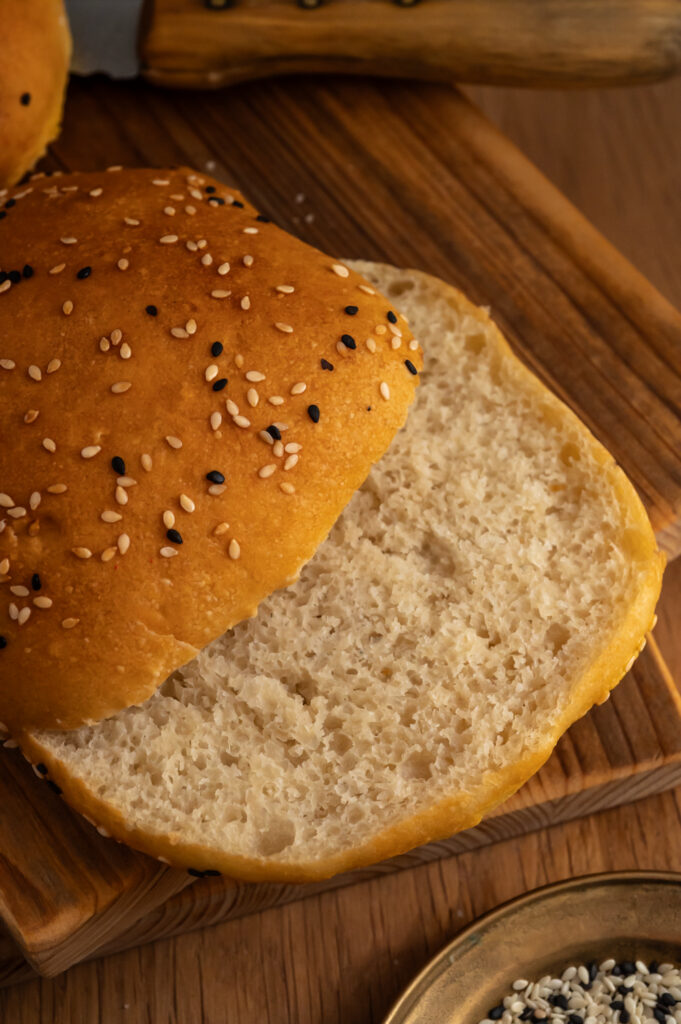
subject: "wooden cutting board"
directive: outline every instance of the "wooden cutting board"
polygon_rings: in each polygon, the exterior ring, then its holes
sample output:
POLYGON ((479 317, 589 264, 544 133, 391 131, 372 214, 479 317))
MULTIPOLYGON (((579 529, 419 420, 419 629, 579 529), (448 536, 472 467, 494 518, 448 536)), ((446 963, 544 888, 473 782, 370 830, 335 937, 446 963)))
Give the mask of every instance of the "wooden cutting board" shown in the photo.
MULTIPOLYGON (((513 146, 453 89, 439 86, 327 79, 268 82, 210 94, 160 92, 140 83, 76 82, 71 85, 64 132, 45 164, 53 169, 91 169, 113 164, 192 164, 244 189, 260 208, 288 229, 340 256, 363 256, 427 269, 462 287, 476 301, 488 306, 518 352, 579 414, 611 450, 639 488, 662 544, 673 558, 681 549, 681 316, 574 209, 513 146)), ((235 915, 301 896, 310 889, 203 882, 167 902, 192 879, 101 838, 32 776, 17 754, 5 751, 0 759, 0 912, 32 965, 51 975, 99 949, 136 941, 228 913, 235 915)), ((654 647, 645 654, 611 702, 577 725, 541 774, 496 815, 476 830, 374 869, 392 870, 426 857, 440 856, 675 785, 681 777, 681 718, 677 694, 654 647)), ((355 875, 329 883, 346 885, 355 875)))

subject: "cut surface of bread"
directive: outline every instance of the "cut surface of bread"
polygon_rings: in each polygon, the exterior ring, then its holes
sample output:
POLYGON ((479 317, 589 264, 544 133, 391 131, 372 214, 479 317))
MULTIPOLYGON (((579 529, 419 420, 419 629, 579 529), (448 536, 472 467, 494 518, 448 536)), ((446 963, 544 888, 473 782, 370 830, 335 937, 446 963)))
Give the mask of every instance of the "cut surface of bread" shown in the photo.
POLYGON ((267 598, 255 618, 226 633, 170 678, 146 704, 74 733, 44 732, 19 737, 25 755, 44 764, 70 803, 120 839, 178 865, 217 870, 246 879, 310 880, 370 863, 475 824, 541 766, 565 728, 613 689, 643 645, 659 592, 663 563, 642 505, 625 475, 583 425, 515 358, 489 317, 449 286, 424 274, 364 263, 355 265, 406 313, 425 351, 423 380, 407 422, 294 585, 267 598))

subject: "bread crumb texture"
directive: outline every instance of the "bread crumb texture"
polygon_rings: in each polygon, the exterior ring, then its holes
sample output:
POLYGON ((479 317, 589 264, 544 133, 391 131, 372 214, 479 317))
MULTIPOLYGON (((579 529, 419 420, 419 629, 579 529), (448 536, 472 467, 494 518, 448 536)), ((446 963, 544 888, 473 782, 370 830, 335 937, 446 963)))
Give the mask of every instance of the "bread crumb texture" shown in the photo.
POLYGON ((362 263, 354 265, 400 307, 425 348, 425 367, 414 405, 405 425, 295 584, 262 602, 257 616, 220 637, 169 679, 149 701, 92 727, 68 733, 38 733, 28 745, 46 761, 73 803, 107 822, 120 837, 180 863, 218 868, 246 878, 312 878, 368 862, 474 823, 540 765, 563 730, 616 683, 642 644, 659 590, 662 562, 641 504, 627 480, 581 423, 513 358, 491 321, 452 289, 425 275, 362 263))

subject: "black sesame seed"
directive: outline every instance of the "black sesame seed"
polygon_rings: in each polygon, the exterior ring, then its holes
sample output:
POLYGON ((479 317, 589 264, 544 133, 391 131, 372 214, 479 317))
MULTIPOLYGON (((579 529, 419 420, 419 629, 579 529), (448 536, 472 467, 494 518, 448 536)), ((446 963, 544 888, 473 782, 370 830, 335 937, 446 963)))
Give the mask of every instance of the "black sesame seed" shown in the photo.
POLYGON ((388 311, 387 316, 388 321, 393 324, 397 323, 397 318, 396 314, 392 311, 388 311))
POLYGON ((4 649, 7 645, 7 641, 5 636, 1 635, 0 636, 0 650, 4 649))
POLYGON ((275 440, 281 440, 281 433, 278 427, 272 424, 266 428, 266 432, 275 440))
POLYGON ((48 770, 44 763, 37 763, 35 766, 37 771, 43 775, 48 775, 48 770))
POLYGON ((80 280, 88 278, 91 275, 92 269, 90 266, 86 266, 78 270, 76 277, 80 280))
POLYGON ((114 456, 111 460, 111 465, 113 469, 117 475, 122 476, 126 475, 126 467, 123 458, 118 456, 114 456))
POLYGON ((354 305, 349 305, 345 307, 344 312, 348 315, 352 315, 352 316, 356 315, 358 311, 358 307, 354 305))
POLYGON ((325 359, 323 357, 321 360, 321 365, 322 369, 330 371, 334 370, 334 365, 325 359))
POLYGON ((410 374, 417 375, 418 371, 412 362, 407 358, 404 362, 406 367, 410 374))
POLYGON ((487 1015, 489 1019, 493 1020, 497 1020, 501 1018, 505 1009, 501 1003, 489 1010, 487 1015))
POLYGON ((23 269, 22 274, 25 279, 29 279, 34 275, 34 270, 32 266, 28 264, 26 264, 23 269))
POLYGON ((0 210, 0 220, 4 219, 7 216, 6 211, 2 210, 0 210))
POLYGON ((624 1004, 622 1000, 612 1000, 610 1005, 612 1009, 620 1011, 624 1009, 624 1004))
POLYGON ((623 974, 626 975, 631 975, 636 973, 636 968, 634 963, 630 961, 622 961, 619 966, 620 966, 623 974))
POLYGON ((653 1015, 658 1022, 658 1024, 665 1024, 667 1015, 666 1011, 657 1006, 653 1010, 653 1015))
POLYGON ((223 484, 225 480, 224 475, 220 472, 216 470, 212 470, 206 474, 206 478, 209 482, 217 484, 223 484))
POLYGON ((620 1012, 620 1024, 629 1024, 630 1020, 630 1015, 628 1011, 623 1008, 620 1012))
POLYGON ((527 1006, 522 1012, 519 1019, 522 1021, 526 1021, 533 1016, 534 1010, 532 1006, 527 1006))
POLYGON ((191 877, 202 878, 204 873, 200 869, 189 868, 188 873, 191 877))
POLYGON ((654 960, 649 963, 648 968, 650 973, 659 973, 659 962, 656 960, 654 960))
POLYGON ((205 192, 209 194, 215 193, 216 192, 216 188, 214 186, 210 185, 205 187, 205 192))
POLYGON ((271 222, 269 218, 261 214, 258 214, 255 219, 259 222, 267 223, 271 222))
POLYGON ((356 349, 356 344, 355 339, 351 335, 347 334, 343 334, 341 337, 341 341, 347 348, 352 350, 356 349))
POLYGON ((238 200, 234 200, 232 204, 230 204, 234 207, 240 208, 244 208, 244 203, 238 200))
POLYGON ((621 967, 618 963, 612 969, 611 974, 618 977, 622 976, 623 972, 621 967))
POLYGON ((26 92, 21 95, 20 100, 21 105, 26 106, 30 105, 31 99, 31 92, 26 92))
POLYGON ((8 274, 4 271, 0 271, 0 284, 4 284, 5 282, 8 278, 8 274))
POLYGON ((157 316, 158 310, 155 305, 146 305, 146 313, 151 316, 157 316))
POLYGON ((307 411, 310 418, 314 423, 318 423, 320 418, 320 412, 319 408, 316 404, 312 404, 308 407, 307 411))
POLYGON ((10 198, 12 199, 7 200, 4 205, 6 209, 10 209, 14 207, 16 205, 16 201, 14 198, 10 198))
POLYGON ((220 341, 215 341, 211 346, 211 355, 216 357, 222 354, 223 350, 223 345, 220 341))
POLYGON ((20 283, 21 279, 21 273, 17 270, 13 270, 8 273, 8 277, 10 281, 14 284, 20 283))
POLYGON ((217 392, 223 390, 227 386, 228 380, 227 378, 222 378, 215 381, 212 385, 212 390, 217 392))
POLYGON ((598 965, 596 961, 592 961, 586 964, 589 975, 589 979, 591 983, 596 979, 598 972, 598 965))
POLYGON ((59 796, 62 795, 62 789, 58 785, 58 784, 48 778, 47 784, 54 793, 59 796))
POLYGON ((219 197, 213 196, 207 200, 208 205, 215 206, 225 206, 225 200, 219 197))
POLYGON ((678 1001, 668 992, 663 992, 659 997, 659 1002, 668 1007, 674 1007, 678 1001))
POLYGON ((182 544, 183 540, 181 534, 175 529, 167 529, 166 537, 172 542, 176 544, 182 544))
POLYGON ((31 586, 34 591, 40 591, 42 586, 40 575, 38 573, 34 573, 31 578, 31 586))
POLYGON ((554 1006, 558 1007, 563 1010, 567 1010, 568 1004, 566 997, 562 993, 559 993, 549 996, 549 1002, 554 1006))
POLYGON ((579 1014, 575 1013, 571 1013, 568 1018, 570 1024, 583 1024, 583 1018, 579 1014))

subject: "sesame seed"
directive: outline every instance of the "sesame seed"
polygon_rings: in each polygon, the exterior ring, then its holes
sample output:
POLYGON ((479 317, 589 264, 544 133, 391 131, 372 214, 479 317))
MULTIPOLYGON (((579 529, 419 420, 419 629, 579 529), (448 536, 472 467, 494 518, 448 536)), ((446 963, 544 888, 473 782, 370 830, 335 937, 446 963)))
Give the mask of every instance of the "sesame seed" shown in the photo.
POLYGON ((65 263, 61 263, 52 267, 49 271, 49 275, 56 275, 60 273, 65 269, 66 265, 65 263))
POLYGON ((164 215, 165 214, 169 216, 174 216, 176 212, 175 208, 171 206, 167 206, 163 208, 164 215))
POLYGON ((277 468, 275 464, 268 464, 258 469, 258 476, 261 478, 267 478, 275 472, 277 468))
POLYGON ((397 318, 396 314, 392 311, 388 311, 386 315, 389 322, 393 324, 397 324, 397 318))
POLYGON ((39 415, 39 410, 32 409, 27 411, 24 415, 23 419, 25 424, 30 424, 36 421, 39 415))
POLYGON ((213 535, 219 536, 225 533, 229 528, 229 523, 225 522, 222 522, 215 527, 213 531, 213 535))
POLYGON ((231 416, 235 416, 239 414, 239 407, 234 401, 230 399, 226 399, 225 403, 227 411, 231 416))
POLYGON ((197 326, 196 322, 193 318, 188 320, 185 326, 186 331, 190 336, 195 334, 197 330, 197 326))
POLYGON ((8 573, 10 565, 10 560, 6 557, 0 560, 0 576, 4 576, 8 573))
POLYGON ((294 328, 290 325, 285 323, 279 322, 275 322, 274 326, 278 330, 283 333, 293 333, 294 328))
POLYGON ((290 294, 294 292, 295 288, 290 285, 278 285, 275 290, 283 294, 290 294))
POLYGON ((75 628, 78 624, 80 620, 77 618, 69 617, 62 620, 61 624, 64 629, 70 629, 75 628))
POLYGON ((166 534, 167 538, 173 543, 182 545, 183 541, 181 534, 175 529, 169 528, 166 534))
POLYGON ((273 395, 268 398, 268 402, 273 405, 276 406, 282 405, 284 402, 284 397, 277 395, 273 395))
POLYGON ((376 293, 374 289, 364 284, 359 284, 358 286, 360 290, 367 294, 371 295, 375 295, 376 293))
POLYGON ((91 190, 90 189, 89 195, 92 197, 99 197, 103 192, 103 188, 99 187, 91 190))
POLYGON ((277 457, 281 457, 284 453, 284 444, 280 441, 275 441, 273 445, 273 454, 277 457))
POLYGON ((160 244, 174 244, 179 240, 177 235, 171 234, 162 236, 159 240, 160 244))
POLYGON ((114 496, 117 503, 121 505, 124 505, 128 503, 128 495, 126 490, 121 485, 117 485, 114 492, 114 496))
POLYGON ((122 339, 123 335, 120 329, 117 328, 112 331, 110 336, 111 342, 114 346, 118 345, 122 339))
POLYGON ((266 379, 266 375, 258 371, 251 370, 246 372, 245 377, 247 381, 254 382, 261 382, 266 379))
POLYGON ((71 549, 73 554, 80 559, 89 559, 92 555, 91 550, 85 547, 78 546, 71 549))
POLYGON ((114 546, 110 546, 103 551, 100 556, 101 562, 107 562, 113 559, 117 553, 117 548, 114 546))
POLYGON ((51 494, 61 494, 66 492, 68 488, 65 484, 60 483, 51 485, 46 488, 47 492, 51 494))
POLYGON ((60 238, 60 243, 67 245, 76 244, 78 240, 74 237, 64 237, 60 238))
POLYGON ((0 359, 0 368, 8 371, 15 368, 16 364, 13 360, 9 359, 0 359))
POLYGON ((185 206, 185 211, 188 215, 192 216, 196 214, 196 208, 192 205, 190 204, 185 206))
POLYGON ((266 443, 272 446, 274 442, 273 438, 267 430, 261 430, 259 433, 259 437, 266 443))
POLYGON ((291 395, 298 395, 304 393, 307 387, 307 385, 303 382, 298 382, 291 387, 290 392, 291 395))
POLYGON ((120 358, 126 360, 130 358, 132 354, 131 347, 127 343, 123 343, 120 348, 119 352, 120 358))
POLYGON ((18 608, 15 602, 10 602, 8 610, 10 619, 15 622, 18 617, 18 608))
POLYGON ((200 239, 196 244, 197 249, 199 250, 203 250, 207 245, 207 240, 205 239, 200 239))
POLYGON ((199 190, 194 188, 188 189, 189 195, 198 200, 202 200, 203 198, 202 194, 199 190))
POLYGON ((0 507, 5 507, 7 508, 14 507, 15 503, 11 497, 5 492, 0 492, 0 507))
POLYGON ((166 558, 170 558, 178 554, 177 549, 167 546, 163 546, 165 547, 161 547, 159 552, 162 557, 166 558))
POLYGON ((286 472, 291 469, 298 463, 299 457, 296 453, 289 455, 285 462, 283 467, 286 472))
POLYGON ((379 390, 382 397, 386 401, 390 399, 390 390, 388 385, 384 380, 380 385, 379 390))
POLYGON ((237 415, 233 417, 233 422, 238 426, 242 428, 250 427, 251 423, 245 416, 241 415, 237 415))
POLYGON ((412 339, 409 344, 409 348, 411 351, 415 351, 419 348, 419 343, 416 339, 412 339))
POLYGON ((249 254, 245 254, 242 259, 243 265, 249 268, 253 265, 254 257, 249 254))
POLYGON ((401 346, 401 338, 394 335, 391 339, 391 346, 392 350, 398 350, 401 346))
POLYGON ((214 358, 220 356, 223 352, 223 346, 221 342, 217 341, 211 345, 211 354, 214 358))
POLYGON ((86 279, 90 276, 92 272, 92 268, 90 266, 86 266, 80 269, 79 269, 76 275, 77 279, 81 280, 86 279))
POLYGON ((345 278, 349 277, 349 272, 348 268, 341 264, 335 263, 337 264, 332 264, 331 269, 337 276, 345 278))
POLYGON ((212 390, 216 392, 222 391, 227 386, 228 382, 228 378, 222 378, 215 381, 212 385, 212 390))
POLYGON ((127 217, 124 218, 124 223, 129 226, 139 226, 140 222, 138 219, 127 217))
POLYGON ((151 316, 157 316, 158 310, 155 305, 147 305, 145 308, 146 313, 151 316))
POLYGON ((221 299, 231 296, 231 291, 227 290, 213 290, 210 294, 212 298, 221 299))
POLYGON ((254 227, 247 227, 243 229, 243 233, 250 234, 254 235, 259 233, 259 229, 254 227))
POLYGON ((392 324, 389 325, 389 330, 394 337, 402 338, 402 331, 397 327, 392 324))
POLYGON ((110 389, 112 393, 117 394, 121 394, 127 392, 131 388, 132 384, 128 381, 119 381, 112 385, 110 389))
POLYGON ((84 459, 88 459, 92 458, 98 454, 101 450, 101 446, 95 445, 91 445, 83 448, 80 453, 84 459))
POLYGON ((157 178, 152 180, 152 184, 156 186, 166 186, 170 184, 170 180, 162 179, 157 178))
POLYGON ((9 588, 12 594, 19 597, 25 597, 29 596, 29 592, 28 588, 22 585, 14 585, 9 588))
POLYGON ((295 489, 294 485, 288 482, 283 482, 279 484, 279 486, 281 491, 286 494, 291 494, 295 493, 295 489))
POLYGON ((171 335, 176 338, 184 339, 190 336, 184 327, 174 327, 170 329, 171 335))
POLYGON ((240 305, 243 310, 247 310, 250 309, 250 299, 248 295, 245 295, 240 301, 240 305))
POLYGON ((108 338, 102 337, 99 343, 99 347, 102 352, 107 352, 110 348, 110 342, 108 338))
POLYGON ((185 494, 183 492, 179 497, 179 501, 180 505, 185 512, 189 513, 193 513, 196 507, 194 501, 185 494))
POLYGON ((248 389, 246 396, 248 402, 251 407, 257 407, 259 400, 259 394, 255 388, 252 387, 248 389))
POLYGON ((224 484, 225 480, 224 476, 221 472, 216 470, 211 470, 206 475, 206 479, 210 482, 216 484, 224 484))
POLYGON ((129 265, 129 261, 126 258, 122 258, 117 261, 117 266, 119 270, 124 271, 128 269, 129 265))
POLYGON ((188 251, 194 252, 198 251, 198 246, 195 241, 189 239, 186 243, 186 247, 188 251))
POLYGON ((173 528, 175 521, 175 517, 174 513, 170 510, 163 511, 162 519, 164 526, 168 529, 173 528))
POLYGON ((217 431, 220 427, 222 423, 222 413, 216 411, 211 414, 210 419, 210 425, 212 430, 217 431))
MULTIPOLYGON (((0 635, 0 650, 7 648, 7 641, 4 636, 0 635)), ((18 745, 15 741, 7 740, 4 744, 5 747, 8 747, 13 744, 18 745)))
POLYGON ((26 516, 26 511, 25 507, 21 506, 17 506, 8 510, 8 515, 13 518, 17 519, 26 516))
POLYGON ((103 522, 111 524, 119 521, 122 519, 122 515, 112 510, 104 510, 100 515, 100 517, 103 522))
POLYGON ((117 485, 124 487, 131 487, 137 485, 137 480, 131 476, 125 475, 121 475, 117 477, 117 485))
POLYGON ((270 424, 266 429, 266 433, 269 435, 272 440, 281 440, 281 433, 278 427, 274 424, 270 424))
POLYGON ((18 625, 21 626, 27 621, 31 614, 31 608, 26 606, 19 611, 17 618, 18 625))
POLYGON ((408 358, 404 362, 407 369, 409 373, 413 375, 417 375, 418 371, 412 362, 408 358))
POLYGON ((225 485, 213 484, 209 486, 208 491, 209 495, 214 496, 218 496, 222 494, 226 489, 225 485))
POLYGON ((221 263, 217 269, 218 275, 224 276, 229 273, 230 269, 230 263, 225 261, 226 262, 221 263))
POLYGON ((237 560, 240 556, 240 546, 236 539, 232 539, 229 544, 228 551, 229 557, 233 560, 237 560))
POLYGON ((352 315, 352 316, 356 315, 358 311, 358 307, 355 305, 348 305, 344 308, 344 312, 348 315, 352 315))
POLYGON ((153 466, 153 462, 151 456, 147 453, 143 453, 140 457, 140 462, 143 468, 146 472, 150 472, 153 466))
POLYGON ((343 345, 347 348, 352 350, 356 349, 356 341, 351 335, 347 334, 343 334, 341 337, 341 341, 343 345))
POLYGON ((385 325, 379 324, 381 325, 377 325, 374 329, 374 333, 381 335, 385 334, 387 331, 387 327, 386 329, 385 325))
POLYGON ((41 495, 39 491, 35 491, 30 494, 29 500, 29 506, 32 511, 35 511, 39 506, 41 502, 41 495))
POLYGON ((0 293, 4 293, 4 292, 8 291, 12 284, 11 280, 7 279, 0 285, 0 293))
POLYGON ((176 450, 182 448, 182 441, 178 437, 171 435, 166 435, 165 439, 168 445, 172 448, 176 450))
POLYGON ((206 369, 204 374, 206 382, 210 382, 215 379, 219 372, 219 368, 217 364, 210 364, 206 369))
POLYGON ((212 265, 213 261, 213 256, 207 253, 202 256, 201 261, 202 266, 208 266, 212 265))
POLYGON ((53 600, 46 596, 39 596, 33 599, 33 605, 40 609, 47 609, 53 606, 53 600))
POLYGON ((40 381, 42 378, 42 373, 39 367, 35 364, 31 364, 28 368, 28 376, 35 381, 40 381))
POLYGON ((237 353, 234 358, 235 365, 239 368, 243 368, 244 360, 243 354, 237 353))
POLYGON ((129 549, 131 541, 129 536, 126 532, 118 536, 117 542, 117 546, 119 551, 121 555, 125 555, 129 549))
POLYGON ((288 443, 285 447, 285 451, 288 453, 296 453, 302 450, 302 445, 298 443, 288 443))
POLYGON ((313 423, 318 423, 320 418, 320 411, 318 405, 313 404, 308 407, 307 411, 309 417, 313 423))
POLYGON ((55 441, 47 437, 42 440, 42 445, 48 452, 53 453, 56 451, 56 446, 55 441))
POLYGON ((49 374, 56 372, 62 365, 61 360, 57 358, 52 358, 54 359, 50 360, 46 368, 46 373, 49 374))

